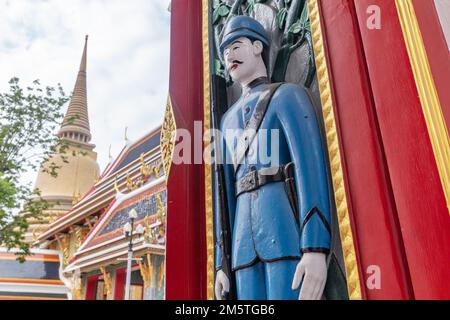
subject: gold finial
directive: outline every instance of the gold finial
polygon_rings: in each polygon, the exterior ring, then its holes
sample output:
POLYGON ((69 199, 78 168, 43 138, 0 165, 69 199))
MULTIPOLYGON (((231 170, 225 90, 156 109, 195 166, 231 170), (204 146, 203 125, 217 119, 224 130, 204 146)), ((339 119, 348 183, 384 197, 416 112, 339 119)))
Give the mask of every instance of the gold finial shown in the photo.
POLYGON ((110 154, 108 154, 110 162, 112 160, 111 147, 112 147, 110 143, 109 148, 109 152, 108 153, 110 154))
POLYGON ((72 201, 72 206, 74 206, 78 201, 78 197, 75 191, 73 192, 72 201))
POLYGON ((162 214, 164 212, 165 208, 162 200, 161 193, 159 193, 156 195, 157 209, 157 214, 162 214))
POLYGON ((126 172, 126 176, 127 186, 130 191, 131 191, 135 190, 137 187, 133 181, 132 180, 130 176, 129 171, 126 172))
POLYGON ((156 178, 160 178, 161 175, 160 174, 161 164, 157 165, 156 164, 153 168, 153 172, 156 178))
POLYGON ((140 170, 141 175, 143 175, 143 179, 146 180, 142 182, 145 182, 150 175, 151 173, 151 169, 149 165, 145 163, 145 158, 144 153, 141 153, 140 158, 141 167, 140 170))
POLYGON ((128 127, 125 127, 125 134, 124 135, 125 141, 128 145, 129 140, 127 135, 128 127))
POLYGON ((118 187, 118 181, 117 183, 118 177, 118 175, 115 176, 114 188, 116 192, 116 193, 120 193, 120 191, 118 187))

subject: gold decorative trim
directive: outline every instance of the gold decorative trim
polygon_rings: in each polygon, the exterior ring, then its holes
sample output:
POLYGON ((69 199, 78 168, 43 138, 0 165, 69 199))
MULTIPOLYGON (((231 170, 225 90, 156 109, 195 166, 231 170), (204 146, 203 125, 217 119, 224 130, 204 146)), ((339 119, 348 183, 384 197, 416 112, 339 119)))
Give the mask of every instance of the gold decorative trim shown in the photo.
POLYGON ((144 283, 144 287, 145 289, 148 288, 151 282, 150 276, 151 272, 151 270, 149 270, 153 267, 150 265, 146 265, 145 262, 146 261, 138 260, 138 262, 140 273, 144 283))
POLYGON ((76 238, 75 247, 77 251, 81 246, 83 241, 89 230, 85 227, 80 227, 82 226, 75 228, 75 240, 76 238))
POLYGON ((147 262, 149 270, 150 282, 150 288, 154 289, 155 287, 155 268, 151 260, 151 255, 149 254, 147 254, 147 262))
POLYGON ((158 290, 161 290, 162 287, 164 282, 165 274, 165 260, 163 260, 160 265, 159 270, 158 277, 158 281, 157 286, 158 284, 158 290))
POLYGON ((62 253, 63 261, 62 259, 62 264, 63 266, 67 266, 70 259, 71 259, 70 250, 70 234, 64 234, 60 236, 56 235, 56 239, 59 246, 59 249, 62 253))
POLYGON ((172 162, 174 149, 176 138, 176 123, 174 115, 173 110, 172 104, 170 96, 168 96, 164 120, 161 130, 161 154, 162 158, 165 177, 166 181, 168 179, 172 162))
POLYGON ((70 278, 71 286, 72 300, 83 300, 83 289, 81 277, 79 273, 75 272, 72 275, 71 280, 70 278))
POLYGON ((427 127, 438 169, 448 210, 450 215, 450 141, 441 106, 435 84, 433 78, 427 54, 415 12, 413 4, 411 0, 396 0, 395 2, 404 38, 422 107, 427 127))
POLYGON ((341 238, 347 281, 348 292, 350 299, 362 299, 358 267, 355 251, 353 236, 350 223, 346 192, 344 182, 340 151, 333 106, 333 103, 327 63, 323 39, 318 0, 309 0, 308 5, 315 59, 322 106, 322 110, 324 118, 328 149, 330 160, 332 178, 335 196, 335 202, 337 210, 340 234, 341 238))
POLYGON ((103 290, 106 290, 107 300, 112 300, 113 298, 113 286, 111 274, 108 272, 106 270, 104 266, 100 267, 100 269, 103 276, 103 280, 105 285, 105 289, 103 290))
MULTIPOLYGON (((212 174, 211 161, 206 161, 209 159, 204 159, 205 200, 205 218, 207 253, 207 299, 212 300, 214 299, 214 251, 213 228, 212 190, 212 174)), ((204 132, 210 132, 210 83, 209 32, 209 5, 207 0, 202 0, 202 35, 203 57, 203 90, 204 120, 203 128, 204 132)), ((204 141, 205 145, 210 143, 210 140, 204 141)))

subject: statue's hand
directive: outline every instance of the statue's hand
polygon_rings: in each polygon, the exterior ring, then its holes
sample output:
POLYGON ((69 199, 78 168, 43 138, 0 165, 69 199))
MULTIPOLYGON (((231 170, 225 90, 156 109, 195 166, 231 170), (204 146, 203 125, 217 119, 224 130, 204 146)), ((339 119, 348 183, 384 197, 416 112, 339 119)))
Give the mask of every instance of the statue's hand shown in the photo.
POLYGON ((230 282, 228 278, 225 273, 221 270, 220 269, 217 273, 216 277, 215 286, 215 295, 217 300, 222 300, 224 295, 230 291, 230 282))
POLYGON ((294 290, 298 288, 302 281, 302 285, 299 296, 299 300, 320 300, 326 283, 327 273, 326 254, 314 252, 304 253, 300 261, 297 266, 293 279, 292 288, 294 290))

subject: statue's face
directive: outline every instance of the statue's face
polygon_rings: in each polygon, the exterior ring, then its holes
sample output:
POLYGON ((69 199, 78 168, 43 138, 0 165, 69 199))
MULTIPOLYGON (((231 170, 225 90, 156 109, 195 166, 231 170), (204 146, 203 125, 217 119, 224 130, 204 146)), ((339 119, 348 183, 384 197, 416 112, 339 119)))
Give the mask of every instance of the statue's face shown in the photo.
POLYGON ((232 79, 241 84, 246 84, 249 80, 253 80, 252 76, 257 72, 260 67, 261 54, 263 49, 262 43, 259 41, 252 42, 249 38, 241 37, 236 40, 225 48, 224 52, 224 56, 226 67, 232 79))

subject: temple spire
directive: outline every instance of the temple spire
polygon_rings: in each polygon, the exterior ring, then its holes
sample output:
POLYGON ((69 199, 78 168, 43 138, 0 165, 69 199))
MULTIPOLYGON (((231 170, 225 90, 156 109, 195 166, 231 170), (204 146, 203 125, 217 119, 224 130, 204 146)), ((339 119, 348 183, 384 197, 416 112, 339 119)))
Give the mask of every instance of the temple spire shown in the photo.
POLYGON ((70 103, 61 127, 58 133, 59 137, 65 139, 88 144, 91 139, 91 137, 88 114, 87 96, 86 77, 87 55, 87 45, 88 37, 86 34, 85 44, 78 74, 70 103))
POLYGON ((86 35, 85 38, 85 44, 81 61, 80 66, 80 72, 86 72, 87 60, 87 49, 88 35, 86 35))

